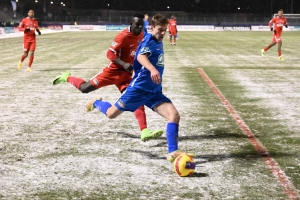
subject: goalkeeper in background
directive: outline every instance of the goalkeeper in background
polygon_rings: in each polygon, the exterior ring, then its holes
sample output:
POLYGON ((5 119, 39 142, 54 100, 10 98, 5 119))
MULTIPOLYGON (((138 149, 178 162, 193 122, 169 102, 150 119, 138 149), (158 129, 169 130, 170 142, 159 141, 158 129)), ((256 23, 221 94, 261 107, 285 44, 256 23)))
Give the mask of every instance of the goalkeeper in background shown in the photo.
POLYGON ((38 22, 35 18, 34 20, 34 12, 33 10, 29 10, 28 13, 28 17, 23 19, 19 25, 18 28, 20 31, 24 31, 23 48, 24 53, 23 54, 18 64, 17 68, 20 69, 21 69, 22 65, 22 63, 24 60, 28 55, 29 53, 29 60, 27 70, 28 72, 32 72, 32 70, 31 66, 33 62, 34 58, 34 52, 36 48, 36 37, 35 30, 40 36, 41 34, 41 33, 39 29, 38 22))
MULTIPOLYGON (((110 61, 108 65, 102 70, 88 81, 78 77, 73 76, 68 72, 64 73, 53 80, 53 85, 55 85, 66 82, 70 83, 79 90, 83 93, 88 93, 96 90, 105 86, 114 85, 118 88, 121 93, 123 93, 129 85, 129 84, 132 79, 132 74, 133 68, 132 66, 136 50, 140 42, 142 42, 144 35, 144 20, 143 22, 144 15, 139 13, 135 13, 132 17, 130 26, 122 31, 117 35, 107 51, 107 57, 110 61)), ((139 125, 141 132, 141 140, 145 142, 146 141, 151 139, 155 139, 159 137, 163 134, 163 130, 150 131, 147 127, 146 117, 145 110, 144 106, 140 106, 134 113, 139 125)))
POLYGON ((283 17, 283 11, 281 8, 278 12, 278 15, 279 16, 275 17, 269 21, 270 30, 273 31, 273 38, 272 43, 271 43, 266 47, 263 49, 261 49, 261 53, 263 57, 265 53, 265 52, 272 47, 276 45, 277 42, 278 46, 278 59, 280 60, 284 60, 284 59, 281 54, 282 39, 281 38, 282 31, 284 25, 287 29, 288 27, 288 23, 285 17, 283 17))

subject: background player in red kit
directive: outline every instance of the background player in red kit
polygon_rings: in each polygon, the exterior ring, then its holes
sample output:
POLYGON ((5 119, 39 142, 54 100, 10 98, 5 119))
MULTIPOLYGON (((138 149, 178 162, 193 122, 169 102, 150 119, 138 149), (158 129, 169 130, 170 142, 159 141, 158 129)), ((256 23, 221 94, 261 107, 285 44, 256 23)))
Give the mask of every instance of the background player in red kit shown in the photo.
POLYGON ((20 31, 24 31, 23 48, 24 53, 23 54, 18 64, 18 69, 21 69, 22 65, 22 63, 29 53, 29 60, 27 70, 28 72, 32 72, 32 70, 31 66, 33 62, 34 58, 34 52, 36 48, 36 37, 35 32, 36 30, 40 36, 41 34, 38 24, 38 21, 34 19, 34 12, 33 10, 29 10, 28 13, 28 17, 23 19, 18 27, 20 31))
POLYGON ((176 40, 177 30, 177 26, 176 17, 173 15, 172 14, 170 21, 169 19, 168 31, 169 29, 169 34, 170 44, 176 45, 176 40), (174 39, 174 43, 172 42, 172 38, 174 39))
POLYGON ((281 8, 278 12, 278 16, 276 17, 275 17, 269 21, 269 25, 272 32, 273 30, 273 38, 272 43, 263 49, 261 49, 262 56, 264 56, 264 53, 270 48, 277 44, 278 44, 278 59, 280 60, 284 60, 284 59, 281 55, 281 51, 282 41, 281 37, 283 26, 288 27, 288 25, 287 21, 285 17, 283 17, 283 11, 281 8))
MULTIPOLYGON (((143 27, 145 26, 143 21, 144 15, 139 13, 135 13, 132 18, 131 22, 131 26, 125 29, 116 36, 113 42, 109 48, 107 52, 107 57, 111 62, 100 72, 88 81, 87 82, 83 79, 78 77, 71 76, 70 72, 65 72, 60 76, 56 77, 53 81, 53 85, 56 85, 60 83, 67 82, 71 83, 75 87, 83 93, 88 93, 92 91, 96 90, 102 87, 110 85, 114 85, 118 88, 121 93, 127 88, 129 84, 132 79, 132 72, 133 68, 132 66, 136 50, 140 42, 142 42, 144 35, 143 27)), ((141 140, 146 141, 150 139, 154 139, 159 137, 163 134, 163 130, 151 131, 147 128, 145 109, 143 105, 134 112, 139 124, 141 132, 141 140)))

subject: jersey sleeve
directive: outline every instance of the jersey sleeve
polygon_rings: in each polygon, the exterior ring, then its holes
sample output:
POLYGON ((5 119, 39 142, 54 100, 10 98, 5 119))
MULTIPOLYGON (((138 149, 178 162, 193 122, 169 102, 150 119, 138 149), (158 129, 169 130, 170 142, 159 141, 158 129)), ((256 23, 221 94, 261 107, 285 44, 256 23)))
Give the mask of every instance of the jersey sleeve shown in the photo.
POLYGON ((271 28, 273 26, 274 20, 276 18, 272 18, 269 22, 268 24, 271 28))
POLYGON ((137 54, 137 55, 150 54, 151 56, 153 49, 151 47, 151 42, 143 42, 139 48, 137 54))
POLYGON ((19 32, 20 31, 24 31, 24 18, 20 23, 18 27, 19 32))
POLYGON ((36 25, 35 29, 39 31, 39 25, 37 19, 36 21, 36 25))
POLYGON ((110 44, 109 50, 113 51, 115 54, 117 50, 121 48, 124 42, 124 35, 120 33, 115 37, 115 38, 111 45, 110 44))

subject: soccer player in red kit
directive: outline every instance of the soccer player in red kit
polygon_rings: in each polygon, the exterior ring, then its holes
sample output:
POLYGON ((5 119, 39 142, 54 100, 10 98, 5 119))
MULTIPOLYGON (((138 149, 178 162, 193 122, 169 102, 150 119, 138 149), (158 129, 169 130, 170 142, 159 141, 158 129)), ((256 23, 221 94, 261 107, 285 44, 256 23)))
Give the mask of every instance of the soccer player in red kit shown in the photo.
MULTIPOLYGON (((132 66, 136 50, 140 42, 142 42, 144 35, 143 29, 144 25, 144 20, 143 22, 144 15, 139 13, 135 13, 132 18, 130 27, 126 28, 116 36, 114 40, 110 46, 107 52, 107 57, 110 61, 108 65, 101 71, 93 77, 87 82, 83 79, 78 77, 71 76, 70 72, 65 72, 60 76, 56 77, 53 81, 53 85, 56 85, 60 83, 69 82, 75 87, 83 93, 87 93, 109 85, 115 85, 119 90, 122 94, 124 90, 125 91, 129 84, 132 79, 132 72, 133 68, 132 66)), ((140 127, 141 133, 141 140, 146 141, 150 139, 154 139, 159 137, 163 134, 163 130, 151 131, 147 128, 146 115, 144 106, 140 106, 134 113, 140 127)))
POLYGON ((34 12, 33 10, 29 10, 28 13, 28 17, 23 19, 18 27, 20 31, 24 31, 23 48, 24 53, 23 54, 18 64, 18 69, 21 69, 22 65, 22 63, 29 53, 29 60, 27 70, 28 72, 32 72, 32 70, 31 66, 33 62, 34 58, 34 52, 36 48, 36 37, 35 32, 36 30, 38 34, 41 35, 38 24, 38 21, 34 19, 34 12))
POLYGON ((263 57, 264 55, 264 53, 269 49, 275 45, 278 44, 278 59, 280 60, 284 60, 284 59, 281 55, 281 51, 282 41, 281 37, 283 26, 288 27, 288 23, 285 17, 283 17, 283 11, 281 8, 278 12, 278 16, 276 17, 275 17, 269 21, 269 25, 272 32, 273 30, 273 38, 272 43, 263 49, 261 49, 261 53, 263 57))
POLYGON ((172 15, 170 20, 169 21, 168 30, 169 28, 169 36, 170 44, 176 45, 176 40, 177 30, 177 26, 176 17, 173 15, 172 15), (174 43, 172 42, 172 38, 174 39, 174 43))

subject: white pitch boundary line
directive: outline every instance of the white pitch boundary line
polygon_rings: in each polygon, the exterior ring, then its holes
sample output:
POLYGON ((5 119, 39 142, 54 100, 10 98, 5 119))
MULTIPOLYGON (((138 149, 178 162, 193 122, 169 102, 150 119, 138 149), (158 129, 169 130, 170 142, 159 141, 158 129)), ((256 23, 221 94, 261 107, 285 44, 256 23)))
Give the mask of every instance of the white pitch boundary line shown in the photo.
POLYGON ((297 190, 291 182, 290 182, 285 174, 278 165, 275 161, 269 154, 267 150, 255 136, 250 129, 224 96, 215 85, 202 68, 198 68, 199 72, 207 83, 215 93, 225 106, 240 128, 247 137, 249 141, 259 153, 262 156, 270 170, 280 183, 288 198, 292 200, 300 200, 300 198, 299 194, 297 190))

